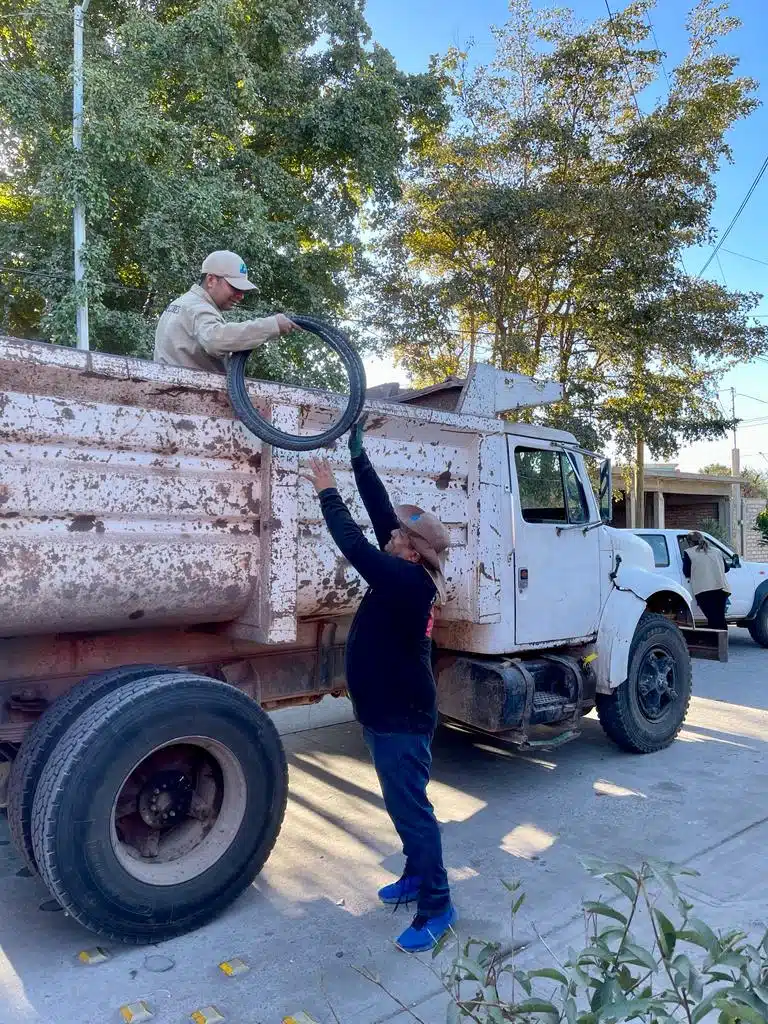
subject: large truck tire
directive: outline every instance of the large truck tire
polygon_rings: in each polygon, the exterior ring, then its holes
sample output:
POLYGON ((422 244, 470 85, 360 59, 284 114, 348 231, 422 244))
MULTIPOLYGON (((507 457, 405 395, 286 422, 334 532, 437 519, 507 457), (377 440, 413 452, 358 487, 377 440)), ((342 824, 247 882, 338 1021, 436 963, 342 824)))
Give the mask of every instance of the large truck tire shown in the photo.
POLYGON ((338 354, 347 371, 349 382, 349 396, 346 408, 337 421, 324 431, 315 435, 291 435, 276 428, 255 409, 248 394, 245 372, 250 351, 236 352, 230 356, 227 366, 227 385, 230 402, 239 419, 255 436, 274 447, 295 451, 309 451, 327 446, 351 428, 361 415, 365 399, 366 385, 365 367, 356 349, 344 332, 313 317, 292 314, 291 319, 300 328, 316 335, 338 354))
POLYGON ((235 900, 259 873, 275 844, 285 812, 287 796, 287 766, 280 738, 268 715, 251 698, 227 684, 194 674, 167 674, 130 682, 93 704, 64 734, 42 773, 35 796, 32 825, 34 853, 43 880, 62 907, 83 926, 110 939, 135 944, 164 941, 204 925, 235 900))
POLYGON ((88 676, 52 703, 27 733, 12 764, 8 784, 8 820, 12 841, 26 868, 35 875, 38 871, 33 848, 31 826, 33 803, 39 779, 50 756, 62 736, 84 711, 106 694, 112 692, 121 685, 154 675, 181 671, 153 664, 123 666, 88 676))
POLYGON ((623 751, 642 754, 658 751, 670 745, 678 734, 685 720, 692 693, 691 660, 685 640, 676 625, 660 614, 646 612, 639 621, 631 644, 628 663, 628 678, 609 695, 597 694, 597 709, 600 722, 605 732, 623 751))
POLYGON ((768 648, 768 600, 764 600, 757 611, 755 618, 747 623, 747 627, 752 638, 756 643, 765 648, 768 648))

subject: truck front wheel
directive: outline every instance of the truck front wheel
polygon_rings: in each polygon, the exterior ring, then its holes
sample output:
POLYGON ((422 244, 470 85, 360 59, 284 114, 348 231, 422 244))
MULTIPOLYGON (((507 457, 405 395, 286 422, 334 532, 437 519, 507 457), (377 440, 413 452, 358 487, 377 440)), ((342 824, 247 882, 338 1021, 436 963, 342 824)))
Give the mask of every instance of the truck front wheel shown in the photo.
POLYGON ((34 802, 32 836, 36 861, 44 882, 65 910, 84 927, 114 940, 133 943, 158 942, 198 928, 218 914, 249 886, 269 856, 280 829, 287 800, 287 770, 282 744, 271 720, 254 701, 231 686, 195 674, 159 675, 125 684, 93 704, 61 738, 40 777, 34 802))
POLYGON ((747 623, 747 627, 752 638, 760 646, 768 648, 768 600, 764 600, 757 611, 755 618, 747 623))
POLYGON ((639 621, 630 647, 628 679, 609 695, 597 694, 597 709, 600 722, 607 735, 623 750, 634 753, 648 753, 660 750, 671 744, 681 729, 687 713, 692 691, 690 655, 685 640, 676 625, 660 614, 645 613, 639 621))

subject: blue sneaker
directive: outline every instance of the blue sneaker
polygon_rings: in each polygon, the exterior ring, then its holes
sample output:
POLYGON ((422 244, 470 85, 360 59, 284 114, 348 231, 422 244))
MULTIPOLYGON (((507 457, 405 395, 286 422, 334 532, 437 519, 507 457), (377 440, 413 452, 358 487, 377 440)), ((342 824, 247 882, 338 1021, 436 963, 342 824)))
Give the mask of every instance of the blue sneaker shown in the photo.
POLYGON ((403 876, 396 882, 386 885, 379 890, 378 895, 381 902, 387 905, 397 905, 406 904, 418 898, 421 885, 421 878, 417 876, 403 876))
POLYGON ((457 919, 457 914, 453 906, 449 906, 448 910, 439 915, 428 917, 424 915, 416 915, 412 923, 398 938, 395 944, 401 950, 408 953, 425 952, 431 950, 455 923, 457 919))

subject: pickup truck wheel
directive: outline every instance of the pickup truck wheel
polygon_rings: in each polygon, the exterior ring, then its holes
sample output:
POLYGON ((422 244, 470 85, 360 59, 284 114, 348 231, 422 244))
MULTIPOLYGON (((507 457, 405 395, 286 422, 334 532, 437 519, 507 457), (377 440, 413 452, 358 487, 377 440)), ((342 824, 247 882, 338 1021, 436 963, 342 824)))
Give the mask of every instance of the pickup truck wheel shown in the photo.
POLYGON ((83 926, 111 939, 135 944, 167 940, 206 924, 241 894, 258 874, 274 846, 284 815, 287 796, 287 768, 281 741, 269 717, 252 699, 227 684, 192 674, 154 676, 128 683, 91 706, 62 737, 41 776, 35 798, 32 829, 35 854, 43 880, 64 909, 83 926))
POLYGON ((630 647, 628 679, 609 695, 597 694, 598 716, 605 732, 621 749, 634 753, 648 753, 660 750, 671 744, 681 729, 687 713, 692 691, 690 655, 683 636, 674 624, 660 614, 644 613, 638 624, 630 647))
POLYGON ((178 670, 149 664, 124 666, 88 676, 51 704, 27 733, 12 764, 8 785, 8 818, 11 837, 17 851, 27 869, 34 873, 38 871, 33 849, 31 823, 34 798, 39 779, 48 760, 56 745, 67 730, 85 710, 106 694, 112 692, 121 685, 155 674, 167 674, 178 670))
POLYGON ((760 646, 768 648, 768 601, 764 600, 757 612, 755 618, 747 623, 747 627, 752 638, 760 646))

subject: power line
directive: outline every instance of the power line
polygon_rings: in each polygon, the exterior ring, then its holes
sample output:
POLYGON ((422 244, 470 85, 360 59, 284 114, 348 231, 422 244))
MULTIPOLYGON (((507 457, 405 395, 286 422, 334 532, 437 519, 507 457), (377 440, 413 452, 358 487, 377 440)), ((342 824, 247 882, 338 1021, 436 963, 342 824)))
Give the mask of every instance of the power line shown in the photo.
POLYGON ((768 401, 764 399, 742 393, 736 392, 737 396, 743 398, 754 401, 764 404, 768 405, 768 401))
POLYGON ((608 14, 609 23, 621 55, 623 67, 638 116, 642 121, 642 114, 631 77, 626 58, 626 54, 618 34, 609 0, 605 0, 605 4, 608 14))
MULTIPOLYGON (((25 277, 48 279, 58 279, 72 281, 74 280, 74 274, 61 271, 53 271, 31 270, 0 265, 0 274, 10 274, 25 277)), ((118 281, 104 281, 103 283, 107 288, 128 291, 139 292, 145 296, 150 287, 146 287, 130 286, 118 281)))
POLYGON ((718 253, 740 216, 768 167, 768 156, 767 156, 752 182, 744 198, 725 231, 720 238, 714 248, 712 253, 707 260, 697 276, 701 277, 718 253))
MULTIPOLYGON (((646 12, 646 20, 656 48, 661 53, 662 53, 655 31, 648 12, 646 12)), ((662 56, 660 63, 668 88, 668 94, 670 93, 672 88, 670 79, 662 56)))
POLYGON ((724 286, 727 290, 728 286, 720 259, 719 254, 715 253, 717 263, 724 286))
POLYGON ((741 253, 723 247, 721 251, 737 257, 757 263, 768 267, 768 261, 757 258, 741 253))

